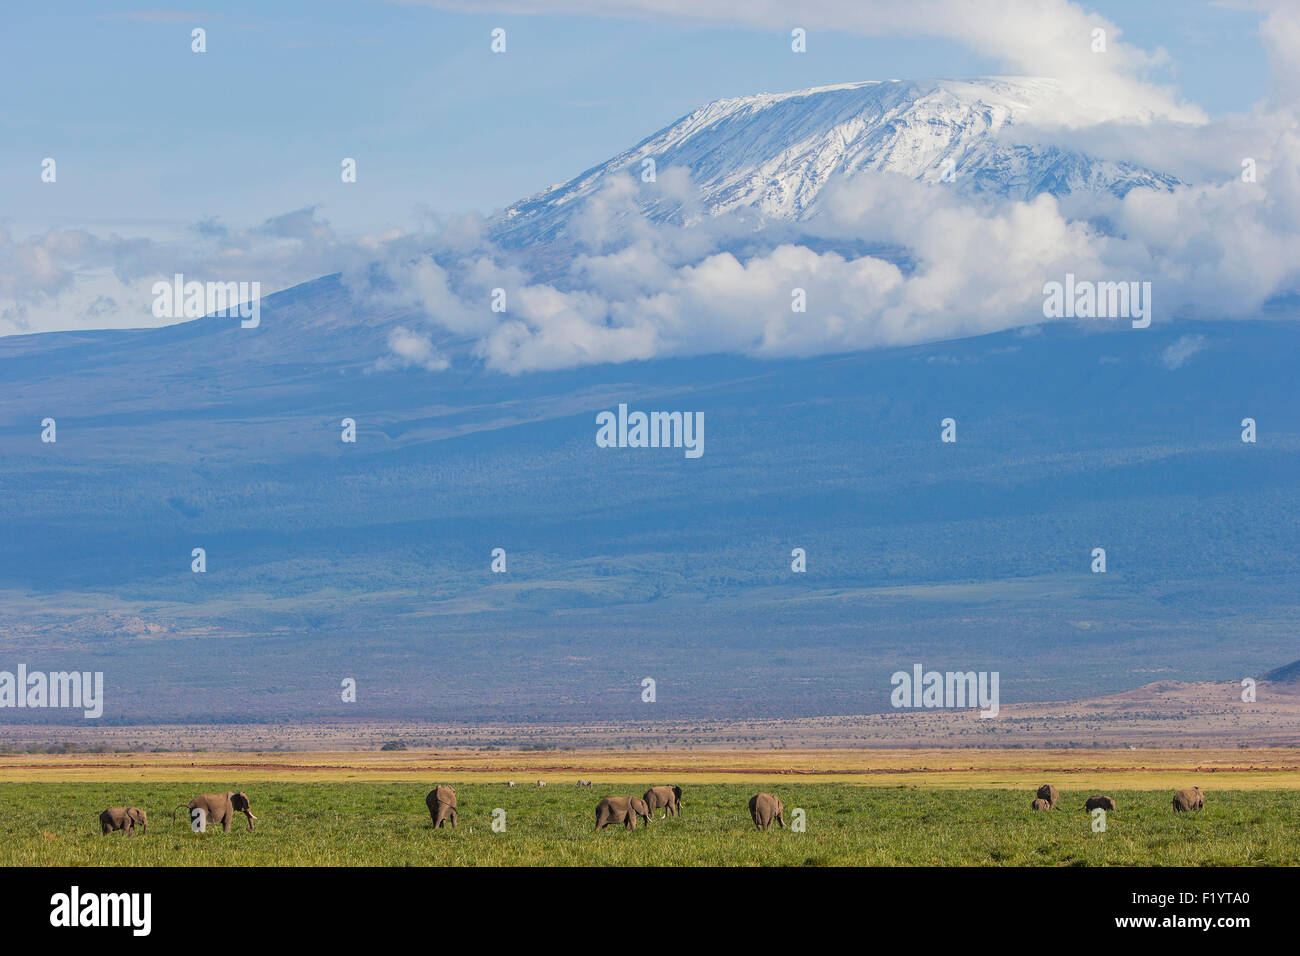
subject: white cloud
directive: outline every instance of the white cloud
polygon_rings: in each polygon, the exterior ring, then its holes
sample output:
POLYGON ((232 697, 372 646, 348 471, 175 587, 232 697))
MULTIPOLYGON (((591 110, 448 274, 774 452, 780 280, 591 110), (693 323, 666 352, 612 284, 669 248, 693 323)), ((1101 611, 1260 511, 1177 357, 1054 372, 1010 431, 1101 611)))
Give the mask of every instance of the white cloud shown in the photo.
POLYGON ((1163 350, 1161 354, 1161 364, 1169 370, 1174 370, 1181 367, 1190 357, 1205 348, 1205 337, 1197 334, 1183 336, 1163 350))
POLYGON ((393 367, 397 365, 417 365, 429 371, 441 371, 449 367, 449 361, 439 353, 433 344, 429 335, 400 326, 391 330, 388 339, 388 345, 395 359, 380 360, 380 368, 393 367))

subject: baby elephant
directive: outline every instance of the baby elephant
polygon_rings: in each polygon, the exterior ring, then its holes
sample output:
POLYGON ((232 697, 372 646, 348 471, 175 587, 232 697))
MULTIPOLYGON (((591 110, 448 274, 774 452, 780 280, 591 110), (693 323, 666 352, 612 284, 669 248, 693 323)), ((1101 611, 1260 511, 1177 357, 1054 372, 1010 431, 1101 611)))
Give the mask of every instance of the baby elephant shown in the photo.
POLYGON ((1084 809, 1089 812, 1098 808, 1111 812, 1117 808, 1114 800, 1107 796, 1093 796, 1087 799, 1084 809))
POLYGON ((449 786, 439 785, 426 796, 426 803, 435 829, 442 827, 445 821, 450 819, 453 828, 457 827, 456 795, 454 789, 449 786))
POLYGON ((1037 798, 1032 801, 1031 806, 1032 810, 1037 811, 1049 811, 1054 808, 1049 800, 1041 798, 1037 798))
POLYGON ((203 794, 193 799, 187 804, 180 804, 173 810, 173 820, 177 809, 184 807, 190 811, 190 819, 194 819, 193 811, 200 809, 204 811, 207 825, 221 824, 224 833, 229 833, 234 814, 239 811, 247 816, 249 830, 253 831, 256 818, 252 813, 249 799, 244 792, 227 792, 223 794, 203 794))
POLYGON ((1200 811, 1204 805, 1204 794, 1198 786, 1190 789, 1183 789, 1176 792, 1173 798, 1173 808, 1175 812, 1200 811))
POLYGON ((127 836, 134 836, 134 826, 139 825, 141 833, 147 833, 147 817, 144 811, 134 807, 113 807, 105 810, 99 816, 103 835, 108 835, 111 831, 124 830, 127 836))
POLYGON ((1046 800, 1049 804, 1049 809, 1054 808, 1059 800, 1059 792, 1056 787, 1049 785, 1043 785, 1038 790, 1036 796, 1040 799, 1046 800))
POLYGON ((635 830, 637 817, 643 818, 648 826, 651 821, 651 813, 644 799, 632 796, 622 796, 620 797, 606 797, 599 802, 596 808, 596 831, 599 832, 611 823, 624 823, 627 830, 635 830))
POLYGON ((765 831, 769 829, 773 821, 777 822, 780 827, 784 829, 783 805, 779 798, 771 794, 765 793, 759 793, 749 800, 749 807, 752 819, 757 828, 765 831))

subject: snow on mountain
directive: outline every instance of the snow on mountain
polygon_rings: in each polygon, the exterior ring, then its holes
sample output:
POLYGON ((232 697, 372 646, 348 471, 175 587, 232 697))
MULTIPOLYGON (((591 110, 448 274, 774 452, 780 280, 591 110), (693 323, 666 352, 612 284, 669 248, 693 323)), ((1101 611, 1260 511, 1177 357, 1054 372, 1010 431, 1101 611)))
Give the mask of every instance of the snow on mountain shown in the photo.
POLYGON ((867 81, 779 94, 765 94, 718 100, 685 117, 610 160, 509 208, 493 231, 499 242, 521 245, 571 236, 570 221, 580 205, 615 177, 629 178, 641 190, 637 203, 652 221, 690 223, 706 216, 752 211, 764 220, 795 221, 808 217, 821 191, 833 177, 885 170, 925 182, 940 182, 948 169, 955 189, 1024 200, 1045 192, 1059 195, 1086 190, 1106 191, 1121 196, 1137 186, 1171 190, 1179 180, 1130 163, 1099 160, 1051 146, 1016 142, 1016 126, 1040 118, 1047 120, 1060 88, 1055 80, 1040 78, 990 78, 976 80, 867 81), (640 185, 645 159, 655 160, 657 187, 640 185), (688 188, 672 170, 686 170, 693 188, 688 188))

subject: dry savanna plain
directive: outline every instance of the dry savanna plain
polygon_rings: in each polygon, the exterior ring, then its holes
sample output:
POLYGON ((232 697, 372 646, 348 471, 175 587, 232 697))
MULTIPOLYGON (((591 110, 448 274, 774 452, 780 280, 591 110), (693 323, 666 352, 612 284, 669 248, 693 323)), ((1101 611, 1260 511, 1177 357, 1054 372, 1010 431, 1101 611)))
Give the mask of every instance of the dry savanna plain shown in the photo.
POLYGON ((1300 751, 1292 748, 1208 749, 941 749, 525 750, 413 747, 403 750, 222 751, 31 754, 0 754, 0 865, 255 865, 1300 865, 1300 751), (682 814, 629 832, 620 827, 594 833, 595 805, 602 796, 639 794, 659 783, 683 788, 682 814), (237 815, 231 832, 192 833, 183 808, 173 819, 172 809, 201 792, 246 791, 258 820, 255 832, 237 815), (115 804, 139 806, 150 815, 147 834, 101 836, 97 813, 115 804), (435 784, 452 784, 458 796, 459 827, 433 830, 424 797, 435 784), (749 818, 748 799, 760 790, 777 794, 784 804, 786 827, 759 833, 749 818), (1195 785, 1208 794, 1201 812, 1174 813, 1172 791, 1195 785), (1093 794, 1111 795, 1117 803, 1101 831, 1082 805, 1093 794), (1046 782, 1058 787, 1062 797, 1052 812, 1030 810, 1035 789, 1046 782))
POLYGON ((269 724, 0 728, 0 865, 961 865, 1300 865, 1300 696, 1290 684, 1262 684, 1259 702, 1244 703, 1235 684, 1158 682, 1111 696, 1063 703, 1008 705, 994 722, 971 711, 759 720, 572 724, 442 724, 378 720, 269 724), (682 815, 636 828, 595 831, 595 806, 603 796, 639 795, 656 784, 682 787, 682 815), (238 815, 231 832, 193 833, 181 805, 202 792, 246 791, 258 822, 254 833, 238 815), (97 815, 108 806, 138 806, 149 814, 147 834, 101 836, 97 815), (433 830, 424 797, 438 783, 456 788, 460 826, 433 830), (761 790, 780 796, 787 826, 759 833, 749 817, 748 800, 761 790), (1173 792, 1196 785, 1207 794, 1200 812, 1174 813, 1173 792), (1117 804, 1101 828, 1083 805, 1091 795, 1111 796, 1117 804), (1062 793, 1056 809, 1035 813, 1029 804, 1042 783, 1062 793))

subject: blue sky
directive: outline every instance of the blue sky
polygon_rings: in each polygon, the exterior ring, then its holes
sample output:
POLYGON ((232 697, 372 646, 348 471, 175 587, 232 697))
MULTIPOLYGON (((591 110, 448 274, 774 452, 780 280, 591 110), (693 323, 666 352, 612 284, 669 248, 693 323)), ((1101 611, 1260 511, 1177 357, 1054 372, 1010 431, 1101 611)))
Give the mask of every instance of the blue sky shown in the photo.
MULTIPOLYGON (((577 174, 713 98, 873 78, 983 75, 1011 71, 958 41, 931 37, 868 37, 811 29, 807 55, 791 55, 787 33, 740 27, 709 27, 662 17, 627 19, 497 13, 477 15, 393 3, 232 3, 211 12, 140 12, 129 4, 80 3, 7 9, 0 80, 11 93, 0 105, 0 177, 6 182, 0 225, 18 235, 71 225, 160 236, 211 216, 238 228, 280 212, 314 204, 340 233, 409 225, 416 206, 442 213, 486 212, 577 174), (58 189, 41 188, 38 163, 47 155, 59 161, 58 189), (357 157, 360 179, 354 188, 338 182, 342 157, 357 157), (508 29, 508 54, 489 54, 489 31, 496 25, 508 29), (194 25, 207 29, 208 53, 191 54, 188 33, 194 25)), ((1268 93, 1269 77, 1258 34, 1260 13, 1205 3, 1136 3, 1086 4, 1124 28, 1124 40, 1149 50, 1164 47, 1170 61, 1150 74, 1214 116, 1247 110, 1268 93)))

